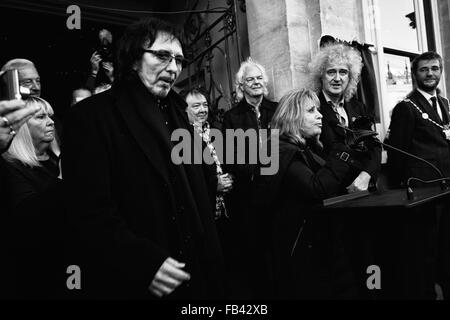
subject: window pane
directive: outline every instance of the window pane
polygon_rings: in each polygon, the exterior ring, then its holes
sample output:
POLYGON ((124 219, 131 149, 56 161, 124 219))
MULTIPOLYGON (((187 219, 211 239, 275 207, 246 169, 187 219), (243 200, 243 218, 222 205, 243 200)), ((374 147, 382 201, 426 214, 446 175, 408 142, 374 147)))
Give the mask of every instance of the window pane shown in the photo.
POLYGON ((385 80, 387 87, 387 105, 385 106, 389 113, 398 102, 404 99, 409 92, 413 90, 410 68, 410 59, 404 56, 388 54, 384 54, 384 59, 385 63, 384 70, 385 80))
POLYGON ((418 52, 419 49, 418 42, 415 13, 414 4, 413 0, 379 0, 378 2, 380 7, 381 25, 381 31, 383 46, 405 51, 418 52))

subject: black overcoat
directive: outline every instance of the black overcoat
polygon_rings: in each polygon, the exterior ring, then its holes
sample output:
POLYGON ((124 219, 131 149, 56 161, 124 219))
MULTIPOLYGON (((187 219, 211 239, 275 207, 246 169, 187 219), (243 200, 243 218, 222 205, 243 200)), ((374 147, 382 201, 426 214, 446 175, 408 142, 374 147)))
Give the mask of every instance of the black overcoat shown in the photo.
POLYGON ((201 165, 187 164, 175 165, 171 158, 173 143, 162 112, 158 106, 165 105, 172 130, 182 128, 193 133, 184 110, 186 106, 183 100, 173 91, 161 102, 152 96, 136 76, 131 81, 115 84, 111 90, 82 101, 70 111, 66 118, 62 163, 63 176, 68 188, 69 215, 73 224, 79 228, 80 243, 89 248, 82 261, 86 261, 84 274, 90 290, 98 297, 140 298, 151 297, 148 289, 157 271, 168 256, 186 263, 186 270, 191 273, 191 280, 175 290, 168 298, 212 298, 221 296, 221 281, 223 260, 208 197, 208 192, 201 165))
POLYGON ((348 298, 354 294, 353 279, 347 255, 344 250, 342 235, 337 227, 340 217, 324 213, 320 200, 337 195, 342 186, 351 182, 359 172, 362 165, 351 156, 345 162, 340 156, 342 151, 347 149, 341 143, 338 150, 335 146, 325 161, 308 147, 293 143, 281 135, 279 149, 279 170, 275 175, 269 176, 260 175, 256 177, 252 202, 257 213, 256 232, 260 247, 262 264, 266 268, 275 298, 293 299, 348 298))

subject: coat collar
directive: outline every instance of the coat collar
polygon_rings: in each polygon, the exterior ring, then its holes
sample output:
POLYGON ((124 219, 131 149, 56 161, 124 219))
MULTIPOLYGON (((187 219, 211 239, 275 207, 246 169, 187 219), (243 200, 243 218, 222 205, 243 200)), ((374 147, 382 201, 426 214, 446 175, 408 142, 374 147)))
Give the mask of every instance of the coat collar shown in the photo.
MULTIPOLYGON (((239 102, 238 106, 240 107, 240 113, 251 112, 253 112, 253 106, 252 106, 246 101, 245 97, 239 102)), ((266 109, 270 109, 269 100, 268 100, 264 97, 263 96, 259 109, 261 111, 266 109)))
POLYGON ((173 147, 169 130, 166 128, 163 114, 159 108, 158 104, 160 103, 169 105, 167 111, 171 114, 174 121, 173 125, 174 129, 181 128, 192 130, 184 110, 185 105, 183 100, 175 92, 171 91, 167 97, 159 100, 152 95, 138 78, 136 78, 124 83, 119 84, 114 87, 112 93, 115 98, 115 104, 135 140, 157 172, 161 175, 164 180, 168 182, 170 173, 167 164, 170 159, 171 151, 173 147), (160 150, 163 152, 155 152, 155 150, 160 150))
MULTIPOLYGON (((349 127, 359 115, 359 111, 357 106, 357 102, 353 98, 348 101, 344 101, 343 105, 344 109, 347 114, 348 122, 349 127)), ((328 102, 324 94, 321 89, 318 95, 321 107, 320 111, 325 118, 332 119, 336 117, 335 112, 328 102)), ((343 130, 338 130, 337 132, 342 135, 343 133, 345 136, 345 132, 340 132, 343 130)))

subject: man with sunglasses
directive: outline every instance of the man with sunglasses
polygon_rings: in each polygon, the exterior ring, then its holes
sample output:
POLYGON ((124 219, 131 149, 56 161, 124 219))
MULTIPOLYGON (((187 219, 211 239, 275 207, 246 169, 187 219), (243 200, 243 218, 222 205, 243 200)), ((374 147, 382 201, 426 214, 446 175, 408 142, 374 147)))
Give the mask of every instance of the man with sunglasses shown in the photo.
POLYGON ((193 136, 194 132, 185 112, 186 103, 172 88, 182 70, 183 50, 178 33, 171 24, 155 19, 146 19, 131 25, 126 29, 119 44, 115 81, 111 89, 82 101, 72 108, 66 118, 63 166, 64 177, 68 187, 69 214, 78 229, 84 254, 86 282, 84 289, 93 297, 130 298, 206 299, 221 297, 221 281, 223 260, 209 200, 205 201, 208 190, 201 166, 187 163, 175 165, 170 156, 175 142, 171 142, 171 134, 176 129, 185 129, 193 136))
MULTIPOLYGON (((259 284, 264 285, 264 281, 257 280, 258 276, 255 271, 251 270, 252 260, 248 253, 254 251, 255 247, 248 242, 255 237, 249 232, 253 229, 254 221, 251 215, 250 198, 250 192, 256 168, 258 164, 250 162, 250 152, 258 155, 261 139, 260 130, 270 129, 270 122, 278 104, 265 98, 268 94, 268 78, 264 67, 249 57, 246 61, 242 62, 236 76, 236 97, 239 102, 236 106, 225 113, 222 129, 225 137, 228 129, 249 131, 257 135, 257 139, 246 141, 245 148, 245 164, 237 164, 239 158, 243 158, 244 154, 240 154, 237 144, 233 145, 234 159, 233 163, 225 163, 226 171, 233 176, 234 184, 233 189, 226 200, 230 223, 230 235, 224 239, 229 243, 225 246, 234 249, 224 255, 230 263, 231 276, 228 282, 231 286, 230 291, 231 296, 235 298, 251 298, 258 297, 261 291, 255 287, 259 284), (252 284, 249 279, 256 279, 252 284)), ((231 141, 225 139, 225 152, 231 141)))

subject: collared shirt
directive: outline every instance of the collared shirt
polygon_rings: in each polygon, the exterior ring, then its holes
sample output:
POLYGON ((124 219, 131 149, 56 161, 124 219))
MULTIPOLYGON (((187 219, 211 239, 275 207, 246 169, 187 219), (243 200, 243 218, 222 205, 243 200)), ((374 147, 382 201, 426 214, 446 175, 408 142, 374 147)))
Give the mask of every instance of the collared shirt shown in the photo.
POLYGON ((336 104, 332 101, 325 91, 322 91, 327 102, 340 117, 339 121, 340 119, 341 124, 347 127, 348 127, 349 122, 348 121, 348 116, 345 110, 344 105, 344 97, 342 97, 340 101, 336 104))
MULTIPOLYGON (((436 91, 434 95, 432 95, 418 88, 417 87, 417 91, 421 93, 432 107, 433 105, 431 98, 434 97, 437 99, 436 91)), ((439 104, 438 100, 436 100, 437 104, 437 112, 441 120, 443 119, 442 115, 442 111, 439 105, 439 104)))

